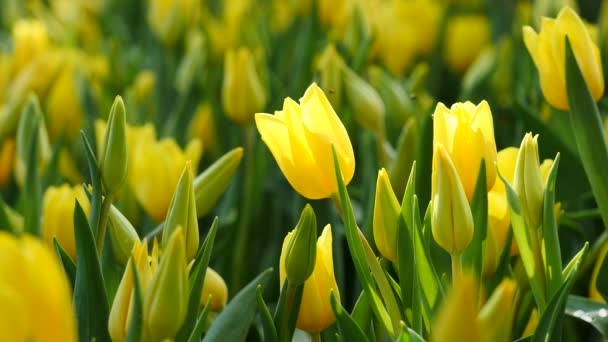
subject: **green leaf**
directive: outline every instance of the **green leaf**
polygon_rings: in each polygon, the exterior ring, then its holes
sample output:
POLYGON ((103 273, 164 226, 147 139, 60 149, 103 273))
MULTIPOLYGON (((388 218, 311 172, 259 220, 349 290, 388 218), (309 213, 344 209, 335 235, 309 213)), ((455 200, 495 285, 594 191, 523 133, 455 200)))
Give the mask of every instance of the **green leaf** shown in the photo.
POLYGON ((357 225, 351 203, 344 182, 335 150, 332 145, 332 149, 334 161, 335 173, 337 179, 339 191, 340 206, 342 210, 348 247, 353 260, 359 281, 369 297, 371 307, 376 317, 383 325, 391 337, 395 337, 399 326, 397 321, 390 316, 375 288, 375 282, 371 274, 371 270, 363 246, 360 231, 357 225))
POLYGON ((273 342, 277 342, 278 338, 276 328, 274 322, 270 313, 263 298, 261 285, 258 285, 256 289, 257 303, 258 308, 262 320, 262 324, 264 335, 264 341, 273 342))
POLYGON ((608 178, 605 177, 605 173, 608 168, 608 147, 601 117, 597 106, 589 90, 577 63, 569 40, 566 36, 566 52, 565 56, 566 76, 566 85, 569 105, 570 121, 581 161, 602 216, 604 225, 608 230, 608 178))
POLYGON ((109 310, 105 289, 96 247, 92 232, 84 212, 78 201, 75 200, 74 221, 75 238, 78 264, 77 264, 74 291, 74 306, 78 320, 79 341, 88 341, 95 339, 101 342, 106 341, 110 341, 107 326, 109 310))
POLYGON ((74 288, 76 276, 76 265, 74 262, 57 240, 56 237, 53 237, 53 242, 56 253, 68 278, 72 289, 74 288))
POLYGON ((561 340, 562 322, 564 316, 564 312, 569 293, 576 278, 579 268, 585 256, 588 249, 588 243, 586 243, 579 253, 575 256, 576 260, 573 266, 573 270, 559 289, 549 302, 546 309, 541 316, 536 330, 531 341, 538 342, 544 342, 548 341, 561 340))
POLYGON ((290 285, 289 280, 285 278, 280 294, 277 305, 275 309, 274 318, 275 327, 277 328, 277 334, 279 341, 289 341, 292 339, 296 324, 303 293, 304 283, 294 287, 290 285))
POLYGON ((464 253, 463 260, 465 265, 470 265, 480 280, 482 279, 483 268, 484 248, 487 234, 488 218, 488 203, 486 175, 486 167, 485 160, 482 159, 477 178, 477 181, 471 205, 471 209, 474 221, 474 232, 473 239, 464 253))
POLYGON ((59 184, 61 177, 59 171, 59 164, 61 148, 63 144, 63 136, 59 136, 53 145, 50 159, 47 164, 42 177, 42 189, 46 189, 48 186, 53 185, 59 184))
POLYGON ((545 255, 545 269, 547 293, 548 298, 551 298, 557 291, 562 284, 562 265, 561 250, 558 235, 558 229, 555 211, 555 186, 560 158, 559 152, 555 158, 547 179, 544 193, 543 208, 543 255, 545 255))
POLYGON ((206 304, 203 309, 200 313, 197 319, 196 323, 188 340, 188 342, 194 342, 201 341, 201 336, 206 325, 207 317, 210 310, 212 298, 209 298, 206 304))
MULTIPOLYGON (((24 230, 35 236, 40 236, 41 232, 41 209, 42 191, 38 172, 39 146, 39 138, 37 133, 39 129, 39 122, 36 120, 34 126, 29 128, 36 132, 30 136, 28 154, 27 152, 26 169, 25 182, 23 190, 24 202, 24 230)), ((24 110, 28 110, 29 104, 24 110)), ((21 129, 21 122, 19 128, 21 129)))
POLYGON ((15 233, 16 229, 11 222, 8 212, 8 207, 2 196, 0 194, 0 230, 3 230, 15 233))
POLYGON ((142 291, 139 276, 135 262, 131 262, 132 271, 134 280, 132 305, 130 309, 128 327, 127 331, 126 342, 138 342, 142 341, 143 337, 143 306, 142 291))
POLYGON ((265 286, 270 279, 272 272, 272 267, 263 272, 247 285, 231 300, 222 313, 218 315, 202 341, 245 341, 249 327, 255 314, 256 304, 256 289, 258 285, 265 286))
POLYGON ((608 338, 608 304, 591 300, 587 298, 573 295, 569 295, 566 306, 565 313, 570 316, 591 324, 594 327, 601 333, 604 338, 608 338))
MULTIPOLYGON (((602 263, 596 277, 595 287, 605 301, 608 296, 608 258, 605 257, 601 260, 602 263)), ((599 260, 595 262, 599 262, 599 260)))
POLYGON ((363 331, 340 304, 332 291, 330 295, 330 302, 334 313, 336 317, 336 320, 341 337, 345 341, 369 341, 367 337, 363 331))
MULTIPOLYGON (((544 289, 544 284, 539 275, 539 269, 544 265, 537 265, 532 245, 531 238, 528 233, 528 228, 523 218, 521 206, 518 195, 512 188, 507 180, 502 176, 497 167, 497 173, 505 186, 507 199, 510 208, 512 229, 520 251, 520 255, 528 278, 530 282, 531 289, 540 312, 543 312, 546 305, 546 301, 544 289)), ((541 258, 538 263, 542 262, 541 258)))
POLYGON ((351 316, 358 326, 363 328, 362 329, 369 334, 367 336, 371 338, 372 333, 368 327, 369 327, 372 320, 372 314, 370 305, 366 295, 365 291, 361 291, 360 295, 352 311, 351 316))
POLYGON ((93 191, 92 192, 90 200, 89 226, 94 228, 93 236, 96 237, 101 213, 102 197, 102 193, 101 180, 97 161, 94 153, 83 130, 81 132, 81 136, 90 174, 90 179, 93 191))
POLYGON ((218 217, 215 217, 208 234, 203 243, 200 247, 189 275, 189 288, 190 294, 186 319, 176 337, 176 341, 184 341, 191 336, 192 329, 194 328, 198 316, 203 286, 205 277, 217 231, 219 225, 219 221, 218 217))

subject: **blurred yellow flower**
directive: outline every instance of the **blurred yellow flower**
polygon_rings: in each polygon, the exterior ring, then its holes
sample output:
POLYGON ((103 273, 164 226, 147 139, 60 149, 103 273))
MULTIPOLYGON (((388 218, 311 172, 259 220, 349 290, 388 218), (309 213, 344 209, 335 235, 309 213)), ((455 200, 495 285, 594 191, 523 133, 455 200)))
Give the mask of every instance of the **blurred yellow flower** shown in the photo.
POLYGON ((76 260, 76 248, 74 232, 73 214, 75 207, 75 201, 77 199, 87 216, 90 211, 90 207, 88 199, 82 185, 71 186, 68 184, 63 184, 59 186, 50 186, 43 195, 42 218, 42 235, 45 242, 52 248, 54 236, 58 240, 59 244, 63 247, 73 260, 76 260))
POLYGON ((585 81, 593 97, 597 102, 604 92, 604 81, 599 49, 593 41, 590 33, 583 22, 573 9, 565 6, 559 13, 556 19, 542 17, 541 30, 537 33, 530 26, 524 26, 523 31, 524 42, 539 72, 541 87, 546 100, 557 109, 564 110, 569 110, 566 88, 565 67, 565 38, 568 37, 577 62, 582 72, 585 81))
POLYGON ((13 71, 15 75, 17 73, 26 65, 37 56, 49 49, 50 44, 47 29, 43 22, 37 20, 21 19, 16 22, 12 29, 13 57, 13 71))
POLYGON ((479 313, 478 306, 478 283, 475 278, 471 273, 463 273, 462 277, 447 294, 432 323, 432 335, 430 340, 434 342, 481 342, 480 326, 477 317, 479 313))
POLYGON ((168 208, 177 184, 187 160, 192 161, 192 169, 196 171, 203 150, 199 139, 190 141, 183 151, 173 138, 164 138, 160 140, 156 140, 155 136, 146 135, 144 130, 144 134, 131 145, 132 152, 129 165, 128 180, 135 196, 146 212, 157 222, 163 221, 167 213, 168 208))
POLYGON ((6 232, 0 230, 0 341, 77 341, 76 319, 73 312, 71 290, 65 274, 53 251, 47 248, 36 239, 28 235, 17 237, 13 236, 6 232))
POLYGON ((173 46, 179 38, 193 22, 195 18, 199 15, 201 10, 199 1, 191 0, 148 0, 148 13, 147 17, 149 26, 165 45, 169 46, 173 46))
POLYGON ((345 183, 349 183, 354 173, 355 163, 353 149, 347 131, 321 89, 314 82, 306 91, 299 104, 289 98, 285 99, 282 111, 276 111, 274 115, 259 113, 255 115, 256 124, 263 140, 269 148, 283 173, 289 182, 301 195, 310 199, 328 198, 333 194, 337 193, 338 189, 332 153, 332 145, 335 149, 345 183))
POLYGON ((443 103, 438 103, 434 113, 433 140, 434 145, 441 143, 448 153, 456 169, 468 200, 472 200, 482 158, 485 159, 487 188, 491 188, 495 184, 496 172, 493 166, 496 161, 496 149, 492 115, 488 103, 484 100, 478 106, 470 102, 453 104, 449 110, 443 103))
POLYGON ((217 141, 217 135, 213 110, 209 102, 204 104, 201 104, 196 108, 189 132, 190 139, 200 139, 202 143, 204 151, 214 151, 217 141))
POLYGON ((200 306, 202 308, 207 302, 211 297, 210 309, 213 311, 221 311, 226 304, 228 297, 228 291, 227 286, 223 278, 216 271, 209 267, 208 266, 206 273, 202 291, 200 306))
POLYGON ((15 156, 15 139, 12 137, 10 137, 5 139, 0 148, 0 188, 5 187, 10 180, 13 173, 13 168, 15 156))
POLYGON ((263 110, 266 104, 267 98, 266 90, 261 80, 259 70, 256 69, 256 64, 252 53, 247 47, 241 47, 235 50, 227 50, 224 61, 224 72, 222 88, 222 102, 225 114, 232 120, 241 125, 247 125, 253 123, 255 113, 263 110))
MULTIPOLYGON (((312 333, 317 333, 322 331, 330 325, 334 323, 336 319, 330 304, 330 293, 333 292, 337 300, 340 300, 339 290, 335 279, 333 261, 331 225, 326 225, 317 241, 317 252, 314 270, 310 277, 305 281, 301 304, 296 325, 299 329, 312 333)), ((280 281, 282 286, 286 276, 284 261, 285 256, 282 252, 280 263, 280 281)), ((287 235, 283 243, 283 250, 293 235, 287 235)))
POLYGON ((459 73, 463 73, 475 59, 485 46, 490 43, 490 23, 487 17, 482 15, 460 15, 449 18, 447 25, 445 39, 443 48, 444 50, 444 58, 448 67, 454 72, 459 73))
POLYGON ((398 263, 398 236, 399 224, 401 216, 401 206, 393 190, 387 171, 384 168, 379 171, 377 179, 373 220, 373 234, 376 245, 381 255, 394 263, 398 263))

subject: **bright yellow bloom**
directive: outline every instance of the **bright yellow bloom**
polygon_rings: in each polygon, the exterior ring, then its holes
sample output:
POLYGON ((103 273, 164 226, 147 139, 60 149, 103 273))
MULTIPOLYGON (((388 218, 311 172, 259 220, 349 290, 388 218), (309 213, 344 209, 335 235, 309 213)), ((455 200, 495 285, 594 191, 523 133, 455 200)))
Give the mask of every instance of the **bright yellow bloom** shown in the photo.
POLYGON ((14 25, 12 31, 13 55, 13 71, 16 75, 21 69, 37 56, 48 49, 50 44, 49 43, 48 32, 43 22, 36 20, 30 20, 20 19, 14 25))
POLYGON ((480 328, 477 317, 478 315, 478 283, 475 278, 471 273, 464 273, 462 277, 447 294, 441 306, 432 323, 432 332, 431 341, 436 342, 481 342, 480 328))
MULTIPOLYGON (((310 277, 305 281, 301 304, 296 325, 299 329, 312 333, 320 332, 335 322, 335 317, 330 304, 330 293, 333 292, 337 300, 340 300, 339 290, 335 279, 333 261, 331 225, 327 224, 317 242, 317 252, 314 270, 310 277)), ((286 275, 284 264, 286 246, 289 242, 292 235, 287 235, 284 241, 280 261, 280 275, 281 287, 285 281, 286 275)))
POLYGON ((514 303, 513 301, 517 285, 515 281, 505 277, 494 291, 491 296, 481 310, 478 316, 478 320, 482 337, 482 341, 490 341, 505 342, 510 341, 514 308, 514 303))
POLYGON ((70 286, 64 272, 53 251, 48 249, 37 240, 27 235, 16 237, 4 232, 0 232, 0 341, 77 341, 76 319, 73 312, 70 286))
POLYGON ((222 87, 222 102, 225 114, 232 120, 237 123, 243 125, 253 123, 255 113, 264 109, 267 99, 266 89, 264 87, 260 78, 260 74, 256 67, 254 57, 250 50, 244 46, 236 50, 230 50, 226 52, 224 63, 224 75, 222 87))
POLYGON ((361 13, 366 16, 375 37, 374 44, 372 50, 372 55, 378 58, 389 70, 394 75, 400 75, 413 64, 417 58, 428 55, 435 46, 441 13, 441 7, 438 1, 430 0, 414 0, 406 1, 392 0, 387 3, 386 1, 375 1, 361 2, 361 13))
POLYGON ((435 147, 433 162, 433 167, 432 212, 431 221, 433 236, 438 245, 452 255, 458 255, 464 251, 468 246, 472 239, 474 230, 472 213, 461 183, 455 168, 446 150, 440 142, 435 147))
POLYGON ((77 199, 87 216, 90 210, 89 202, 85 192, 81 185, 77 185, 73 187, 67 184, 59 186, 50 186, 43 195, 42 220, 42 237, 49 247, 53 247, 53 240, 54 236, 58 240, 59 244, 63 247, 73 260, 76 260, 76 248, 74 230, 73 215, 75 207, 75 201, 77 199))
POLYGON ((130 184, 137 199, 148 215, 158 222, 164 219, 177 184, 187 160, 192 161, 192 169, 196 171, 202 152, 202 147, 199 140, 192 140, 183 151, 172 138, 163 138, 158 142, 153 135, 149 135, 144 132, 139 140, 133 141, 128 178, 130 184))
POLYGON ((216 271, 209 267, 208 266, 206 273, 202 291, 201 300, 200 304, 201 308, 206 304, 210 296, 211 300, 210 309, 213 311, 221 311, 226 304, 228 297, 228 291, 227 286, 223 278, 216 271))
POLYGON ((376 189, 374 210, 373 223, 373 234, 376 245, 381 255, 394 263, 398 262, 398 235, 399 223, 401 212, 401 206, 393 190, 388 174, 385 169, 381 169, 378 174, 376 189))
POLYGON ((345 184, 349 183, 354 173, 355 163, 353 150, 347 131, 321 89, 314 82, 307 90, 299 104, 289 98, 285 99, 282 111, 277 111, 274 115, 258 113, 255 117, 257 127, 264 141, 272 153, 280 168, 292 187, 303 196, 312 199, 327 198, 338 191, 331 146, 333 146, 337 154, 340 167, 345 184))
POLYGON ((513 187, 519 198, 523 216, 530 229, 537 229, 542 223, 542 215, 545 183, 542 178, 540 170, 540 166, 538 148, 538 135, 533 137, 531 133, 527 133, 522 141, 515 166, 515 171, 513 183, 513 187))
POLYGON ((463 73, 475 59, 485 46, 490 43, 490 23, 487 17, 482 15, 459 15, 450 18, 447 25, 444 48, 444 58, 448 67, 453 71, 459 73, 463 73))
MULTIPOLYGON (((137 270, 143 298, 146 292, 155 270, 154 270, 149 261, 147 239, 142 242, 136 242, 122 277, 112 304, 108 320, 108 330, 113 341, 125 341, 131 316, 132 304, 134 292, 134 282, 133 263, 137 270)), ((155 266, 156 260, 151 263, 155 266)))
POLYGON ((585 81, 593 97, 597 102, 604 92, 604 82, 603 73, 599 50, 584 23, 571 7, 564 7, 559 13, 556 19, 542 17, 541 30, 537 34, 530 26, 524 26, 523 31, 524 42, 539 72, 541 87, 546 100, 557 109, 565 110, 569 109, 566 87, 565 68, 565 38, 568 37, 578 65, 582 72, 585 81))
POLYGON ((59 74, 50 88, 48 96, 45 103, 48 113, 49 133, 51 140, 55 140, 62 134, 69 138, 75 137, 80 130, 84 122, 85 117, 81 105, 78 93, 80 91, 76 84, 77 66, 71 62, 67 62, 61 70, 59 74))
POLYGON ((0 187, 4 187, 9 181, 12 175, 15 156, 15 139, 12 137, 8 137, 10 138, 5 139, 0 150, 0 187))
POLYGON ((496 172, 493 166, 496 161, 496 149, 492 115, 488 103, 484 100, 477 106, 470 102, 453 104, 449 110, 443 103, 438 103, 434 113, 433 142, 435 147, 439 142, 445 147, 456 169, 468 200, 472 200, 482 158, 485 159, 487 187, 490 188, 495 184, 496 172))

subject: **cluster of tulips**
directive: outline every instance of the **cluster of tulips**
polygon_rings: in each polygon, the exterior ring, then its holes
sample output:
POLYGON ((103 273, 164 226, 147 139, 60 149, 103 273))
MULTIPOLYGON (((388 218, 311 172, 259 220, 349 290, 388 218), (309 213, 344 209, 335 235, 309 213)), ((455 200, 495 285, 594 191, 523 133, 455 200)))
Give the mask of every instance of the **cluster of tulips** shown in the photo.
POLYGON ((604 70, 608 62, 608 1, 595 5, 563 0, 499 2, 476 0, 209 0, 48 0, 0 0, 0 340, 5 341, 483 341, 600 340, 608 338, 608 180, 608 150, 604 70))

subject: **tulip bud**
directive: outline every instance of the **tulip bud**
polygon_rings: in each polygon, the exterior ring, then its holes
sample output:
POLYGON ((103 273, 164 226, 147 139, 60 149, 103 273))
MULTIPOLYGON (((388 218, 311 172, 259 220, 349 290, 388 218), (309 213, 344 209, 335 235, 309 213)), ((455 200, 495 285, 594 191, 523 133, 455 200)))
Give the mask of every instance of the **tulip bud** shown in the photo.
MULTIPOLYGON (((338 300, 340 299, 338 287, 335 279, 333 263, 331 227, 329 223, 324 229, 317 241, 315 266, 312 274, 305 282, 296 327, 302 330, 313 333, 318 333, 334 323, 336 319, 330 304, 330 294, 332 291, 338 300)), ((280 265, 280 281, 282 286, 286 277, 286 270, 282 262, 280 265)), ((288 242, 289 236, 284 240, 283 249, 288 242)), ((281 260, 284 260, 284 253, 282 253, 281 260)))
POLYGON ((157 341, 174 338, 181 327, 186 317, 188 304, 188 277, 184 238, 182 228, 178 227, 170 237, 162 256, 160 263, 149 285, 144 302, 144 313, 146 329, 150 340, 157 341))
POLYGON ((241 125, 247 125, 254 122, 254 114, 264 109, 267 101, 266 89, 262 83, 259 72, 256 68, 254 57, 248 48, 242 47, 235 51, 231 49, 226 53, 224 63, 224 77, 222 87, 222 102, 225 114, 232 120, 241 125))
POLYGON ((13 55, 13 72, 16 74, 35 57, 41 53, 47 50, 50 44, 47 30, 43 22, 38 20, 30 20, 20 19, 14 25, 12 31, 13 55))
POLYGON ((537 141, 538 135, 533 137, 531 133, 527 133, 522 141, 516 163, 513 187, 520 199, 523 215, 530 229, 537 229, 542 223, 542 213, 544 194, 544 183, 541 175, 537 141))
POLYGON ((132 263, 138 272, 142 293, 146 293, 149 284, 152 277, 153 271, 148 260, 148 248, 147 239, 142 242, 136 241, 115 295, 110 311, 108 319, 108 330, 113 341, 123 341, 126 339, 132 308, 132 303, 134 292, 134 276, 132 263))
POLYGON ((280 261, 285 270, 286 276, 292 286, 297 286, 303 284, 313 272, 315 266, 316 256, 316 235, 317 228, 315 215, 311 206, 307 204, 302 213, 294 231, 289 232, 284 241, 280 261))
POLYGON ((510 278, 505 278, 494 291, 489 299, 479 313, 478 320, 482 337, 481 341, 511 341, 512 323, 514 309, 513 305, 513 301, 516 288, 516 282, 510 278))
POLYGON ((13 168, 15 156, 15 140, 12 136, 4 140, 0 149, 0 188, 1 188, 7 185, 13 173, 13 168))
POLYGON ((452 255, 457 255, 463 252, 467 248, 473 237, 473 220, 471 210, 456 170, 448 154, 442 144, 438 143, 435 148, 433 163, 434 164, 432 198, 432 233, 435 240, 442 248, 452 255))
POLYGON ((200 139, 204 149, 204 154, 208 151, 214 152, 217 142, 217 133, 213 109, 209 103, 204 103, 197 106, 190 126, 189 135, 190 139, 200 139))
POLYGON ((384 121, 385 109, 384 104, 380 96, 373 87, 346 66, 343 69, 343 74, 346 96, 348 100, 356 121, 365 128, 374 132, 380 132, 384 126, 384 121))
POLYGON ((381 169, 378 174, 376 189, 374 210, 373 223, 373 230, 374 240, 378 249, 383 256, 394 263, 398 262, 398 233, 401 211, 401 206, 394 193, 387 173, 385 169, 381 169))
POLYGON ((74 223, 73 218, 76 199, 87 215, 90 213, 90 206, 89 201, 84 190, 80 185, 72 187, 66 183, 60 186, 50 186, 45 192, 43 196, 41 226, 43 239, 49 246, 53 246, 53 238, 56 238, 59 243, 73 260, 76 260, 76 247, 74 231, 74 223))
POLYGON ((343 82, 342 71, 344 67, 344 60, 338 53, 335 48, 334 44, 329 44, 322 52, 318 60, 316 67, 319 74, 321 88, 329 91, 330 95, 328 98, 332 106, 336 111, 340 111, 342 99, 342 86, 343 82))
POLYGON ((32 140, 38 142, 38 158, 37 165, 39 173, 45 168, 51 154, 49 140, 37 97, 31 95, 22 111, 16 136, 16 151, 15 178, 18 185, 23 186, 25 180, 27 167, 26 163, 29 157, 32 140))
POLYGON ((216 312, 222 310, 226 304, 228 296, 228 291, 227 286, 224 280, 216 271, 209 267, 208 266, 206 273, 202 291, 200 306, 202 308, 207 302, 211 296, 211 300, 210 309, 216 312))
POLYGON ((128 220, 117 208, 112 205, 109 214, 109 233, 115 258, 123 265, 127 262, 135 243, 139 241, 139 237, 136 230, 128 220))
POLYGON ((386 105, 386 112, 393 124, 397 127, 401 127, 406 121, 408 117, 415 113, 415 106, 405 92, 405 90, 397 80, 393 79, 384 71, 380 67, 372 66, 369 70, 370 82, 378 91, 380 96, 386 105))
POLYGON ((199 232, 194 191, 192 180, 193 177, 191 167, 191 162, 187 161, 170 204, 166 219, 164 223, 162 240, 164 248, 169 241, 169 237, 172 236, 174 231, 179 227, 183 230, 185 237, 186 256, 188 261, 194 259, 198 251, 199 243, 199 232))
POLYGON ((0 338, 4 341, 63 341, 68 342, 77 341, 77 330, 76 319, 72 306, 72 297, 69 283, 65 273, 52 250, 47 248, 37 239, 26 234, 17 237, 4 231, 0 231, 0 250, 2 254, 0 261, 0 317, 0 338))
POLYGON ((68 56, 63 56, 67 61, 61 69, 52 85, 51 85, 45 102, 49 127, 49 135, 53 141, 63 134, 66 138, 70 139, 76 136, 82 127, 85 117, 80 101, 79 90, 79 86, 76 82, 77 72, 82 72, 76 64, 75 57, 68 54, 64 54, 68 56))
POLYGON ((225 154, 194 179, 194 189, 197 215, 201 217, 207 214, 213 207, 219 198, 224 192, 241 162, 243 151, 242 147, 238 147, 225 154))
POLYGON ((124 104, 121 97, 117 96, 111 109, 103 141, 101 147, 101 152, 98 159, 99 169, 105 190, 107 195, 111 195, 117 192, 123 184, 127 176, 128 160, 128 152, 126 130, 126 116, 124 104))

